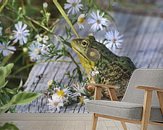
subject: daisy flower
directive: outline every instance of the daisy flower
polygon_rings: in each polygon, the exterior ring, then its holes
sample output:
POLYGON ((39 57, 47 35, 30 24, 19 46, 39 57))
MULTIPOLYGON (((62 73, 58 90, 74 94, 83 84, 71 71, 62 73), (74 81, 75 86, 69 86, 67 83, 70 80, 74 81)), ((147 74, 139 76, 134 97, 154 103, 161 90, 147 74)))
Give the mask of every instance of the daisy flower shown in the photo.
POLYGON ((27 30, 27 25, 22 23, 22 21, 20 21, 16 24, 15 25, 15 29, 17 30, 13 30, 14 36, 14 40, 15 38, 14 42, 19 42, 20 45, 25 45, 23 44, 27 43, 27 36, 31 35, 29 34, 29 30, 27 30))
POLYGON ((0 42, 0 54, 1 52, 3 56, 7 56, 14 53, 15 50, 16 52, 16 48, 13 46, 9 46, 7 42, 7 44, 0 42))
POLYGON ((29 54, 31 61, 36 61, 41 59, 41 52, 42 44, 38 43, 40 42, 34 41, 33 42, 29 47, 29 54))
POLYGON ((41 34, 37 34, 35 37, 37 41, 38 42, 42 42, 43 38, 41 37, 44 35, 41 34))
POLYGON ((48 98, 49 103, 47 104, 49 105, 53 108, 57 108, 57 111, 59 111, 61 107, 63 107, 64 106, 63 101, 63 99, 59 96, 57 94, 53 94, 52 97, 53 98, 48 98))
POLYGON ((79 101, 78 105, 83 105, 90 100, 85 96, 81 96, 79 97, 79 101))
POLYGON ((53 80, 49 80, 47 84, 49 85, 47 86, 52 86, 53 82, 53 80))
POLYGON ((49 37, 46 35, 41 34, 37 34, 35 37, 38 42, 41 42, 45 44, 48 43, 49 37))
POLYGON ((117 30, 114 31, 112 31, 106 32, 105 39, 106 37, 106 47, 114 51, 115 50, 121 48, 121 45, 123 41, 122 37, 124 36, 122 34, 121 36, 117 30))
POLYGON ((93 71, 91 71, 91 76, 93 77, 99 74, 99 71, 95 70, 93 71))
POLYGON ((65 7, 63 8, 68 10, 68 14, 72 14, 72 15, 76 14, 82 9, 83 5, 81 4, 81 0, 67 0, 67 3, 63 6, 65 7))
POLYGON ((50 45, 48 45, 42 44, 41 51, 42 56, 43 55, 47 55, 49 51, 50 45))
POLYGON ((108 23, 108 20, 102 16, 104 16, 104 14, 103 12, 100 16, 100 12, 98 9, 97 12, 92 12, 90 15, 90 19, 89 17, 88 22, 91 26, 91 30, 94 32, 99 30, 103 30, 103 26, 104 27, 108 25, 107 21, 108 23))
POLYGON ((85 14, 80 14, 77 20, 77 23, 80 29, 84 29, 84 25, 86 21, 86 17, 85 14))
POLYGON ((42 40, 44 44, 48 43, 49 37, 46 35, 44 35, 42 39, 42 40))

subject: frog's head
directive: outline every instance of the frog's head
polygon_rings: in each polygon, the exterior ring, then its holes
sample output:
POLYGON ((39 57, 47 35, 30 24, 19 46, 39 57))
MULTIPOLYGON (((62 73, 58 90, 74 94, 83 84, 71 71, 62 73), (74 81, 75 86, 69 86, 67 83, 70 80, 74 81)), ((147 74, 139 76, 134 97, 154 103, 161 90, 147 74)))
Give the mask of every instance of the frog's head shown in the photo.
POLYGON ((80 38, 74 39, 72 40, 71 45, 73 49, 79 56, 84 58, 88 60, 88 61, 92 61, 94 62, 99 60, 100 58, 100 54, 97 48, 98 48, 98 45, 94 37, 93 36, 89 36, 85 38, 80 38))

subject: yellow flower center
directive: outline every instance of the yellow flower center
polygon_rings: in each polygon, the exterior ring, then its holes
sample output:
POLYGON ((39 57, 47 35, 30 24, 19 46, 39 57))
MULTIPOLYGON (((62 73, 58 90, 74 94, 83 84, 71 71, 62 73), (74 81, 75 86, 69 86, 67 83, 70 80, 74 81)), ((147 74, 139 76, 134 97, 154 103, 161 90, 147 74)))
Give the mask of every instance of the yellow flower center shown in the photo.
POLYGON ((72 3, 72 6, 75 7, 76 7, 77 3, 72 3))
POLYGON ((78 22, 79 24, 83 24, 85 21, 85 16, 86 15, 82 14, 78 17, 78 22))
POLYGON ((59 102, 53 102, 54 107, 55 106, 58 106, 59 102))
POLYGON ((115 38, 112 40, 114 44, 115 42, 116 44, 116 39, 115 38))
POLYGON ((59 90, 58 92, 57 90, 57 95, 61 97, 62 97, 66 94, 65 93, 63 90, 59 90))
POLYGON ((80 103, 83 104, 84 104, 84 97, 82 95, 80 98, 79 96, 80 103))
POLYGON ((102 23, 101 22, 98 18, 96 22, 98 23, 96 24, 98 24, 102 23))
POLYGON ((85 18, 79 18, 78 20, 78 24, 79 23, 81 24, 85 22, 85 18))
POLYGON ((37 48, 34 50, 36 54, 40 54, 41 52, 41 50, 37 48))

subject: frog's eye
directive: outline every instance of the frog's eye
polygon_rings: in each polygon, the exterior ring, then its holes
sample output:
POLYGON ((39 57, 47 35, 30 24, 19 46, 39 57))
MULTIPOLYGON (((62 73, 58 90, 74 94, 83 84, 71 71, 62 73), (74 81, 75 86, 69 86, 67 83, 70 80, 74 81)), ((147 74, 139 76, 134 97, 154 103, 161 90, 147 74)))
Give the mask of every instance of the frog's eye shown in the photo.
POLYGON ((88 45, 88 42, 84 40, 81 42, 81 44, 84 48, 85 47, 88 45))

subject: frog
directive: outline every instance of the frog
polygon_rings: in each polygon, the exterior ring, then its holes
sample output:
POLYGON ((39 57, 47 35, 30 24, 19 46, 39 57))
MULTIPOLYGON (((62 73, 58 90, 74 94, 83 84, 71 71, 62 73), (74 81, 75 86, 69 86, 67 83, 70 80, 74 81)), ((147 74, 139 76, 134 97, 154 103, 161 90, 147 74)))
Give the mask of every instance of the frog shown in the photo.
POLYGON ((129 57, 123 56, 119 56, 115 54, 102 43, 98 42, 95 38, 95 37, 91 35, 84 38, 76 38, 71 41, 71 45, 72 49, 76 52, 79 58, 80 62, 86 73, 89 80, 89 82, 91 82, 99 84, 105 84, 109 85, 116 86, 116 92, 118 97, 123 97, 127 87, 127 85, 132 74, 136 67, 133 62, 129 57), (95 76, 90 76, 92 71, 98 71, 98 74, 95 76))

